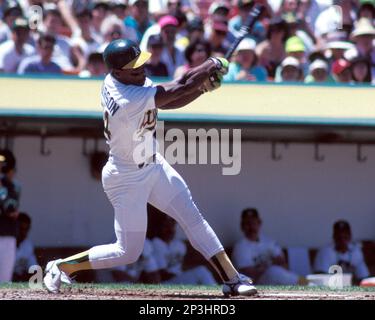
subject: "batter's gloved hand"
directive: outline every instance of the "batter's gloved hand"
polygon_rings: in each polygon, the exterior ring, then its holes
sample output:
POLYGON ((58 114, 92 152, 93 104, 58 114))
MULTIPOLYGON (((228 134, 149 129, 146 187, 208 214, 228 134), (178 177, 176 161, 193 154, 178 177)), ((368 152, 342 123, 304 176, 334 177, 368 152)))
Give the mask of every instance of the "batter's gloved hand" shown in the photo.
POLYGON ((220 74, 224 75, 228 73, 229 65, 229 61, 226 59, 222 57, 212 57, 208 59, 212 60, 215 64, 216 65, 216 69, 220 74))
POLYGON ((210 92, 217 89, 221 86, 221 83, 223 78, 222 74, 218 71, 216 71, 211 75, 207 79, 203 84, 200 89, 202 92, 207 93, 205 92, 210 92))

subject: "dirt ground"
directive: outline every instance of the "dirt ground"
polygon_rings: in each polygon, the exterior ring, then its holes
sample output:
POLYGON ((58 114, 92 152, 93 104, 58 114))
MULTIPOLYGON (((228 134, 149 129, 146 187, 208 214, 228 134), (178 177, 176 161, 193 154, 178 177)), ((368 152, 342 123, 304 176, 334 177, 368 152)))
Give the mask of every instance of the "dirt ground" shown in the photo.
MULTIPOLYGON (((76 288, 64 288, 60 294, 50 294, 43 290, 21 289, 14 289, 4 288, 0 289, 0 300, 222 300, 224 297, 219 290, 200 290, 142 289, 105 289, 85 287, 81 288, 76 288)), ((375 300, 375 291, 345 291, 315 290, 309 291, 295 290, 264 290, 260 289, 258 294, 252 297, 236 297, 230 298, 236 300, 240 299, 263 300, 375 300)))

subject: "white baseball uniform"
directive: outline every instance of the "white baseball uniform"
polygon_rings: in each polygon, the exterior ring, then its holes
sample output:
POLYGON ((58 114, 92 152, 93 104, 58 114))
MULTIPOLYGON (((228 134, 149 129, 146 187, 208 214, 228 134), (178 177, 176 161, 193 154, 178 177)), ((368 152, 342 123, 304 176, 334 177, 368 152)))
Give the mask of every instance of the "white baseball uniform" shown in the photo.
POLYGON ((317 272, 324 272, 328 273, 330 267, 334 265, 338 265, 342 266, 344 273, 353 273, 357 279, 361 279, 369 277, 369 271, 364 259, 360 244, 350 243, 349 246, 348 251, 344 253, 336 252, 334 245, 330 245, 319 250, 315 259, 314 264, 314 270, 317 272))
POLYGON ((135 262, 142 252, 147 226, 147 201, 151 204, 177 221, 187 235, 194 248, 208 259, 224 249, 214 232, 200 213, 193 201, 188 187, 182 178, 157 151, 154 135, 157 117, 157 110, 155 106, 155 96, 157 89, 150 79, 146 79, 144 86, 126 85, 122 84, 109 74, 105 79, 102 88, 102 103, 104 116, 105 132, 110 149, 109 159, 103 170, 102 179, 104 190, 113 206, 115 213, 115 231, 117 239, 117 243, 94 247, 89 250, 89 259, 93 269, 109 268, 124 264, 129 264, 135 262), (147 164, 140 151, 146 145, 150 146, 143 155, 154 160, 147 164))
POLYGON ((265 271, 260 277, 257 282, 259 284, 268 285, 294 285, 298 283, 299 276, 296 274, 280 266, 272 265, 272 258, 282 255, 282 249, 272 240, 262 235, 261 235, 258 241, 251 241, 244 237, 235 244, 232 256, 234 265, 239 268, 254 267, 260 264, 264 264, 269 265, 265 271))
POLYGON ((159 269, 164 269, 176 276, 164 282, 170 284, 190 284, 211 285, 215 285, 217 284, 211 272, 204 266, 200 266, 184 271, 182 267, 187 250, 185 243, 178 239, 174 239, 168 243, 157 237, 155 237, 152 242, 154 249, 155 258, 159 269))

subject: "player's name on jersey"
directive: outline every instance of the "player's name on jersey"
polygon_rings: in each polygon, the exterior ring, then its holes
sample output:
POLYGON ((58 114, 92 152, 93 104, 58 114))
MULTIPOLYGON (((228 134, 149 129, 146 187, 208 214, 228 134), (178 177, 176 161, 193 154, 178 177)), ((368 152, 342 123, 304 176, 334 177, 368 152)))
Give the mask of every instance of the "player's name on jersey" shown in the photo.
POLYGON ((104 86, 103 85, 101 95, 102 93, 102 98, 104 99, 106 107, 113 117, 120 107, 119 106, 110 95, 106 87, 104 86))

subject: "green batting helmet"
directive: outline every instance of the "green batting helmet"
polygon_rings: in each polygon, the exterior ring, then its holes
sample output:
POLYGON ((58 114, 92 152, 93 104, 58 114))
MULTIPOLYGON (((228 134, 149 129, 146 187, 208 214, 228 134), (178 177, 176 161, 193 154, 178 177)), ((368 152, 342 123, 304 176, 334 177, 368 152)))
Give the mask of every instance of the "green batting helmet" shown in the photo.
POLYGON ((138 45, 134 42, 130 40, 124 39, 118 39, 111 42, 105 49, 103 55, 104 61, 106 65, 109 70, 114 69, 135 69, 141 66, 151 57, 151 53, 141 51, 138 45))

